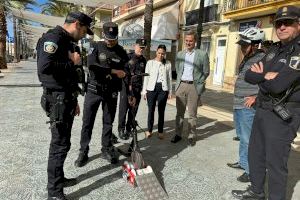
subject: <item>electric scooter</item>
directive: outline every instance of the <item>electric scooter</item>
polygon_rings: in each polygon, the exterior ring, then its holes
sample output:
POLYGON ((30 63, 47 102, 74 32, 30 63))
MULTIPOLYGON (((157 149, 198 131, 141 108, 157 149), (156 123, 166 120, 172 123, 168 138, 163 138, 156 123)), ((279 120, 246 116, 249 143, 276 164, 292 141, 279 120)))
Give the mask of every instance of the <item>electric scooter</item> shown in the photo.
MULTIPOLYGON (((145 132, 138 124, 135 119, 136 115, 135 117, 134 106, 131 110, 133 118, 132 121, 132 128, 131 135, 133 138, 129 150, 131 150, 130 161, 125 161, 122 167, 122 171, 123 171, 122 175, 124 180, 129 183, 134 187, 140 187, 143 192, 146 198, 155 200, 160 199, 167 199, 168 197, 166 193, 160 184, 156 176, 153 171, 151 166, 146 165, 141 152, 138 144, 137 133, 137 126, 144 132, 145 132)), ((148 74, 144 73, 136 76, 148 76, 148 74)), ((132 77, 130 82, 132 83, 132 77)), ((135 106, 137 105, 132 105, 135 106)))

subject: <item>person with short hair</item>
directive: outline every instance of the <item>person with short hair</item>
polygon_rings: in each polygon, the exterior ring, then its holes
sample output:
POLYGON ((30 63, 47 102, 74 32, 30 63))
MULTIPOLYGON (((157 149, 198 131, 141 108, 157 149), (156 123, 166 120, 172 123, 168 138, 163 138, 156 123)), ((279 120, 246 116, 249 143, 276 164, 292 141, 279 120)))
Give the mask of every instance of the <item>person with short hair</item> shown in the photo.
POLYGON ((177 75, 177 79, 175 87, 176 95, 176 109, 177 107, 175 136, 171 140, 172 143, 177 143, 182 139, 184 115, 187 107, 188 107, 189 118, 188 121, 188 128, 189 134, 188 139, 189 145, 193 146, 195 144, 195 140, 197 117, 197 110, 201 95, 205 89, 205 82, 209 74, 209 61, 208 54, 202 50, 195 48, 196 44, 196 32, 190 31, 185 34, 185 45, 186 49, 182 51, 178 52, 175 66, 177 75))
POLYGON ((103 112, 102 140, 101 157, 113 164, 118 163, 118 155, 113 145, 112 134, 113 123, 115 116, 118 96, 118 92, 122 90, 122 80, 126 75, 124 68, 125 65, 128 61, 128 57, 125 50, 118 43, 118 25, 112 22, 103 23, 103 31, 104 41, 96 42, 92 44, 88 54, 87 60, 89 72, 87 91, 84 102, 83 116, 82 121, 83 121, 81 133, 80 148, 78 157, 75 162, 75 166, 80 167, 86 165, 88 161, 89 145, 91 138, 95 120, 98 109, 101 103, 103 112))
POLYGON ((121 93, 120 91, 119 110, 119 115, 118 132, 120 138, 126 140, 130 137, 133 126, 132 121, 135 120, 133 116, 136 116, 141 98, 141 94, 143 82, 143 77, 142 75, 145 71, 146 64, 146 60, 143 54, 145 48, 147 44, 146 40, 142 38, 136 40, 134 47, 134 52, 127 54, 130 60, 126 63, 125 68, 126 76, 123 80, 123 85, 121 93), (127 117, 127 123, 126 120, 126 115, 127 117))
POLYGON ((76 184, 76 179, 67 179, 64 175, 63 167, 66 157, 71 145, 70 139, 72 126, 74 117, 80 113, 80 108, 77 101, 78 92, 78 77, 74 76, 77 74, 75 66, 81 63, 80 55, 75 50, 73 42, 76 42, 88 34, 92 35, 93 33, 90 27, 92 20, 90 17, 80 12, 72 12, 67 15, 64 26, 58 26, 53 29, 51 29, 40 38, 37 44, 37 60, 38 76, 43 88, 43 92, 41 104, 48 117, 50 118, 51 138, 49 153, 47 172, 48 176, 48 200, 66 200, 63 190, 64 187, 70 186, 76 184))

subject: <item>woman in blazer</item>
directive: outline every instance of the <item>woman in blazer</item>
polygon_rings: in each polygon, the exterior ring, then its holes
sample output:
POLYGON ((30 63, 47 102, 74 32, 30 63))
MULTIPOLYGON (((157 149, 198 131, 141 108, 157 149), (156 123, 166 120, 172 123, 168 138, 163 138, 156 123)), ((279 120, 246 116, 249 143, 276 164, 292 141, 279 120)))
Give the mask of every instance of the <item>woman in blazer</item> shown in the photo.
POLYGON ((144 77, 144 80, 142 93, 146 101, 147 99, 148 109, 148 130, 145 134, 146 138, 148 138, 152 136, 153 125, 154 121, 154 113, 156 105, 156 100, 158 103, 158 136, 160 140, 164 138, 163 132, 164 120, 164 116, 167 99, 171 98, 172 90, 172 78, 171 63, 165 60, 166 50, 166 45, 159 45, 156 52, 156 57, 153 59, 148 61, 146 65, 145 73, 149 73, 149 76, 144 77))

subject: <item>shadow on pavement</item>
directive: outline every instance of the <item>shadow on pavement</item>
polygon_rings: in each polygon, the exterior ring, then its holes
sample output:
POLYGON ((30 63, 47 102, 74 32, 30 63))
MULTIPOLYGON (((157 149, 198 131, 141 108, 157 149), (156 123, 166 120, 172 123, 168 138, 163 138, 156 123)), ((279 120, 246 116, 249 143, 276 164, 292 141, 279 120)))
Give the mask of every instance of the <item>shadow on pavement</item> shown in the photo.
MULTIPOLYGON (((163 177, 163 173, 162 172, 165 166, 166 161, 175 156, 178 156, 179 153, 189 146, 187 140, 187 135, 183 134, 183 140, 175 144, 170 142, 172 138, 175 134, 175 120, 173 120, 164 122, 164 130, 165 136, 164 140, 158 139, 156 135, 148 139, 144 139, 139 141, 139 145, 142 150, 143 157, 147 165, 150 165, 153 169, 155 173, 163 188, 165 189, 163 177)), ((202 117, 198 117, 197 124, 197 135, 196 140, 199 141, 219 133, 225 132, 233 129, 232 127, 213 120, 208 118, 202 117)), ((184 132, 187 133, 187 120, 185 120, 184 125, 184 132)), ((154 126, 153 129, 157 129, 157 126, 154 126)), ((126 149, 129 147, 127 145, 126 149)))
MULTIPOLYGON (((178 156, 179 153, 188 147, 187 136, 183 134, 183 140, 175 144, 171 143, 170 141, 175 134, 175 119, 170 121, 166 121, 164 125, 164 130, 165 136, 164 140, 158 139, 156 135, 148 139, 144 139, 139 141, 139 147, 141 148, 143 157, 147 165, 150 165, 152 168, 163 188, 165 189, 164 181, 162 172, 165 166, 166 161, 175 156, 178 156)), ((80 175, 77 178, 78 182, 81 182, 85 180, 115 168, 119 167, 121 169, 119 171, 112 174, 96 181, 88 186, 87 186, 69 194, 68 193, 68 198, 73 199, 78 199, 88 194, 92 191, 112 182, 113 182, 122 178, 121 166, 125 160, 129 160, 131 158, 126 158, 119 161, 118 165, 107 165, 80 175)), ((197 141, 199 141, 214 135, 220 133, 232 130, 232 127, 225 125, 221 123, 208 118, 203 117, 199 117, 197 125, 197 141)), ((127 144, 117 147, 123 150, 127 150, 129 146, 128 142, 127 144)), ((89 162, 93 160, 97 159, 101 156, 98 154, 90 157, 89 162)), ((184 128, 185 132, 187 132, 187 124, 185 119, 184 128)), ((144 134, 142 130, 139 130, 139 134, 144 134)), ((155 126, 154 129, 158 127, 155 126)))
MULTIPOLYGON (((79 175, 77 178, 78 183, 90 178, 98 175, 115 168, 120 168, 120 170, 110 175, 98 180, 87 186, 79 189, 78 190, 67 195, 69 199, 76 200, 80 199, 82 197, 87 195, 94 190, 95 190, 105 185, 120 179, 122 176, 121 166, 126 159, 121 159, 118 164, 115 165, 111 164, 106 165, 93 170, 89 171, 84 174, 79 175)), ((100 153, 89 158, 89 162, 96 159, 100 158, 100 153)))

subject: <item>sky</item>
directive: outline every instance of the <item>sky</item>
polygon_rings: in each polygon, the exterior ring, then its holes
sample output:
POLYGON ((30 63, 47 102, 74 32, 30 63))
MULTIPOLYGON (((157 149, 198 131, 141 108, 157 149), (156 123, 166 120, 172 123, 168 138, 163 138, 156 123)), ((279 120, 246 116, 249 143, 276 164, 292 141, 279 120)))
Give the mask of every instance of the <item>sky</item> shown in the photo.
MULTIPOLYGON (((33 12, 40 13, 41 11, 40 5, 45 3, 49 0, 37 0, 35 2, 39 5, 35 6, 30 6, 33 10, 33 12)), ((13 37, 13 26, 12 21, 11 19, 7 19, 8 33, 10 37, 13 37)))

